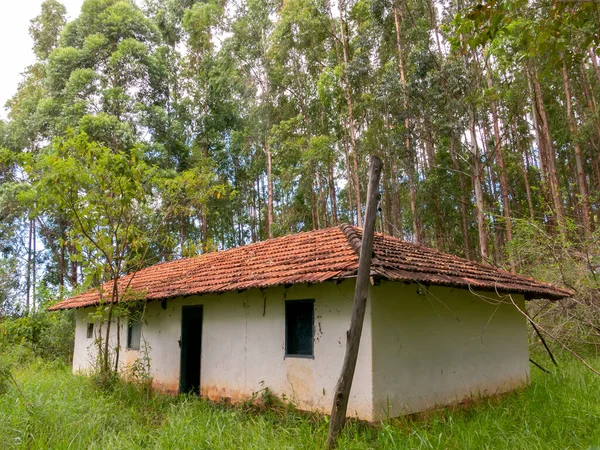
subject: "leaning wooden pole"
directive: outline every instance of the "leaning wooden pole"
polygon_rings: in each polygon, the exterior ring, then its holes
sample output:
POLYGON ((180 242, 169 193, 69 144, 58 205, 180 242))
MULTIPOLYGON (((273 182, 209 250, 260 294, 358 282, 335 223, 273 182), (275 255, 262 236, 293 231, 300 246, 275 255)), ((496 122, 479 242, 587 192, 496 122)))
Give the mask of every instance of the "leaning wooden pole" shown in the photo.
POLYGON ((368 289, 370 281, 370 272, 375 224, 379 199, 379 183, 383 164, 380 158, 372 155, 370 163, 366 210, 355 290, 350 327, 347 333, 346 349, 342 369, 335 390, 329 432, 327 440, 327 449, 334 449, 337 444, 337 438, 345 423, 348 402, 357 360, 365 313, 367 300, 368 289))

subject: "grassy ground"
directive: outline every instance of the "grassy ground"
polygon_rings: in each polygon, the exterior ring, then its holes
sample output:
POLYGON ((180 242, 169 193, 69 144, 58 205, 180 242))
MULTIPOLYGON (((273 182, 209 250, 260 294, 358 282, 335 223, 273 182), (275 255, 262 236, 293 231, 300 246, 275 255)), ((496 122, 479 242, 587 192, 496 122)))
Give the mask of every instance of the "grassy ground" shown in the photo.
MULTIPOLYGON (((132 386, 120 385, 110 392, 103 392, 93 387, 88 379, 70 374, 69 368, 60 364, 37 361, 12 369, 21 392, 12 384, 0 394, 0 448, 57 449, 69 448, 116 449, 158 448, 171 449, 236 449, 323 448, 328 426, 327 418, 305 416, 282 410, 257 412, 247 407, 230 407, 215 405, 192 397, 145 396, 132 386)), ((355 449, 375 448, 390 449, 420 448, 427 449, 555 449, 600 447, 600 378, 563 354, 560 368, 553 374, 544 374, 532 366, 532 385, 523 391, 493 399, 480 401, 468 408, 455 408, 433 413, 425 420, 413 421, 397 420, 370 427, 356 423, 347 427, 340 442, 340 448, 355 449)), ((600 367, 600 357, 589 360, 596 367, 600 367)))

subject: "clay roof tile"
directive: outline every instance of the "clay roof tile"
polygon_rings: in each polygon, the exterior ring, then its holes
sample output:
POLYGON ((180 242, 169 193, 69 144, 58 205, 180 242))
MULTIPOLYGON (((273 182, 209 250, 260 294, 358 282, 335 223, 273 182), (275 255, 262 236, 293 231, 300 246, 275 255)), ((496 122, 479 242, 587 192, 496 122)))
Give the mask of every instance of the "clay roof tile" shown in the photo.
MULTIPOLYGON (((218 252, 157 264, 120 278, 119 285, 122 291, 129 285, 130 291, 137 293, 131 299, 145 298, 151 300, 158 300, 180 296, 213 293, 300 283, 315 283, 356 276, 363 229, 348 225, 336 227, 295 234, 218 252)), ((574 295, 571 291, 479 263, 454 256, 392 237, 376 233, 373 246, 372 276, 393 281, 417 282, 429 285, 442 285, 523 294, 528 298, 541 298, 558 299, 574 295)), ((77 308, 98 304, 110 298, 111 281, 101 286, 64 300, 52 306, 50 310, 77 308)))

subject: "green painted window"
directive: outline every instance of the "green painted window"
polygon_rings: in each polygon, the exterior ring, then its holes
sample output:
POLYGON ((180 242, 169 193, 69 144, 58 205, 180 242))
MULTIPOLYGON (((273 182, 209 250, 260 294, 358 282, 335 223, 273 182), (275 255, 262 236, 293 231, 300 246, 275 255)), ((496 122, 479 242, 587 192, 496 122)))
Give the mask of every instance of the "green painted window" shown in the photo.
POLYGON ((286 356, 306 357, 310 357, 314 356, 314 300, 290 300, 285 302, 285 327, 286 331, 285 348, 285 352, 286 356))

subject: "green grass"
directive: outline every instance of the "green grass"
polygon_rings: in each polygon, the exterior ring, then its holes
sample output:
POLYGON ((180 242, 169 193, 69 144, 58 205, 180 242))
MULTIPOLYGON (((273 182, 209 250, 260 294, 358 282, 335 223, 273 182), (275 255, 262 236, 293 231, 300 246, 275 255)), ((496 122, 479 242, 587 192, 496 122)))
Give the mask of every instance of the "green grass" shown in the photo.
MULTIPOLYGON (((57 363, 37 361, 12 369, 23 395, 12 384, 0 398, 0 448, 57 449, 78 448, 117 449, 156 448, 165 449, 233 449, 324 448, 328 425, 327 418, 303 415, 283 409, 258 412, 248 407, 230 407, 212 404, 192 397, 144 396, 135 386, 119 385, 109 393, 95 389, 87 378, 72 375, 69 368, 57 363)), ((375 448, 390 449, 420 448, 427 449, 585 449, 600 445, 600 378, 566 356, 561 354, 561 365, 555 373, 545 375, 532 366, 532 385, 525 390, 493 399, 482 400, 467 408, 448 409, 430 414, 427 419, 416 421, 401 419, 370 426, 354 422, 347 427, 340 441, 340 448, 355 449, 375 448)), ((596 367, 600 367, 600 358, 593 358, 589 361, 596 367)))

